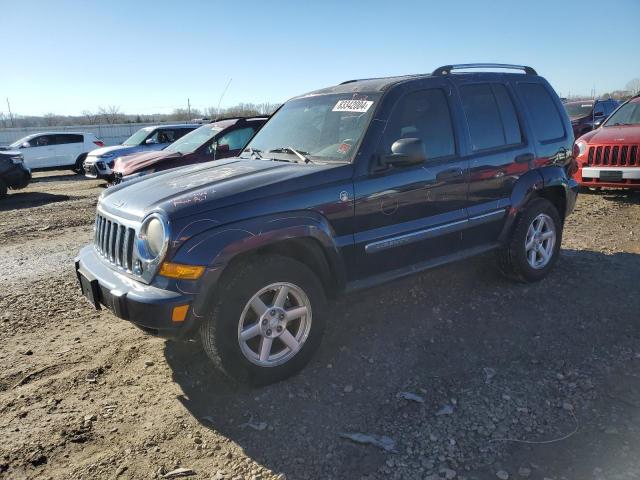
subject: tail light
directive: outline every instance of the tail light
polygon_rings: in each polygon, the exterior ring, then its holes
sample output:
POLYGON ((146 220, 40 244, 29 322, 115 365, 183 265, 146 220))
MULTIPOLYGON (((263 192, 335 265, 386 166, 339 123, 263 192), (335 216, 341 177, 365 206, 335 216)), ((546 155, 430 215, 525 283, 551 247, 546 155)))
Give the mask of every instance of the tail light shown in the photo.
POLYGON ((99 147, 104 147, 104 142, 100 140, 94 140, 93 143, 99 147))

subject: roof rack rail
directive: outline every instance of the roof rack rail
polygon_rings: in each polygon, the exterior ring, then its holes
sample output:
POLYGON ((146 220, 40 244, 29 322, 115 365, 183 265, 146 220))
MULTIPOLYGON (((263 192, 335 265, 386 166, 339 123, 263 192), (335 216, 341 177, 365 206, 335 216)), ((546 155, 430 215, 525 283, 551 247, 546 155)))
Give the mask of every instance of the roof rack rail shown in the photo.
POLYGON ((264 114, 260 114, 258 115, 253 115, 243 116, 239 115, 227 117, 214 118, 208 123, 213 123, 227 120, 231 120, 246 121, 247 119, 262 118, 269 118, 270 116, 271 115, 264 114))
POLYGON ((537 75, 537 72, 532 67, 521 65, 490 63, 473 63, 469 64, 459 64, 442 66, 436 69, 432 73, 432 75, 436 76, 448 75, 454 70, 465 69, 496 68, 522 70, 529 75, 537 75))

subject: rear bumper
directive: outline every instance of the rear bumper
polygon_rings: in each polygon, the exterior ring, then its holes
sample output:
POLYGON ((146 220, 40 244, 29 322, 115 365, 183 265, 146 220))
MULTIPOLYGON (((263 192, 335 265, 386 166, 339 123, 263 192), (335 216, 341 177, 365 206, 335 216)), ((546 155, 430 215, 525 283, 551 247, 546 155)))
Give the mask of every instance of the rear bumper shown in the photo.
POLYGON ((576 173, 575 177, 579 184, 584 187, 619 188, 625 188, 640 189, 640 167, 585 167, 580 168, 576 173))
POLYGON ((119 318, 129 321, 149 333, 166 338, 182 337, 186 334, 192 313, 191 305, 194 300, 193 296, 159 288, 136 281, 119 272, 112 269, 101 260, 91 245, 82 249, 75 261, 75 268, 82 293, 96 309, 106 308, 119 318), (185 305, 189 306, 187 317, 183 322, 173 322, 172 317, 174 307, 180 307, 185 305))

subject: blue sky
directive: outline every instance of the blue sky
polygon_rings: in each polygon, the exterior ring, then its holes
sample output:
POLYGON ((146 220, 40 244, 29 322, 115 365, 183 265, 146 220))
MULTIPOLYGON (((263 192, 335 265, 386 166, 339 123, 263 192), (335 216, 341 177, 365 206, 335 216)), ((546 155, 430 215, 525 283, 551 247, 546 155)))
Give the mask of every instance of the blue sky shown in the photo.
POLYGON ((260 1, 246 0, 224 1, 65 1, 0 0, 0 38, 2 65, 0 72, 0 112, 7 113, 5 97, 9 97, 14 114, 79 114, 84 110, 96 110, 98 106, 117 105, 126 113, 167 112, 186 105, 188 97, 195 108, 216 106, 227 81, 232 80, 221 105, 227 106, 242 102, 281 102, 294 95, 349 79, 431 71, 437 66, 450 63, 483 62, 525 63, 535 67, 562 95, 622 89, 629 80, 640 77, 640 0, 582 1, 435 1, 260 1))

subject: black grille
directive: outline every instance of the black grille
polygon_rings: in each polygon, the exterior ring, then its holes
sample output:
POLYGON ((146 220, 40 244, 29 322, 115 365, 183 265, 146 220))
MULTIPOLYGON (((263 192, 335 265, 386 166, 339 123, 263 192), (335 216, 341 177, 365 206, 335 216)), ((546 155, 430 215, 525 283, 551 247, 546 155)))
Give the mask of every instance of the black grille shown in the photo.
POLYGON ((135 234, 135 230, 120 224, 112 219, 99 214, 96 217, 94 245, 98 253, 114 265, 124 268, 128 271, 132 271, 133 255, 133 249, 135 234))
POLYGON ((589 147, 587 159, 588 165, 621 166, 640 166, 639 149, 639 145, 612 145, 610 146, 593 146, 589 147))

